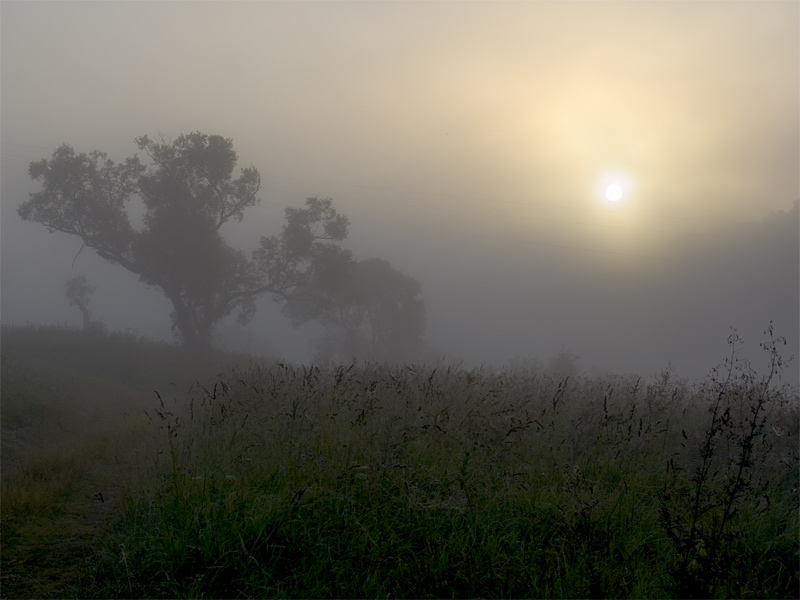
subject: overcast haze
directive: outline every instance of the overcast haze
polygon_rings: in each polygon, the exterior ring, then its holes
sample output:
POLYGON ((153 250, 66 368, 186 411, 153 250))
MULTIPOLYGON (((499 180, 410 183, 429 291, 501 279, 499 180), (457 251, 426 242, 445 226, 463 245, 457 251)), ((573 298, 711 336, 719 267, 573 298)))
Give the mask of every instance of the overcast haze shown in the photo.
MULTIPOLYGON (((671 363, 682 374, 697 378, 725 357, 728 326, 735 326, 753 351, 771 319, 797 354, 800 263, 797 208, 800 155, 800 4, 793 2, 329 2, 325 3, 229 2, 1 2, 2 323, 80 323, 80 313, 66 304, 64 281, 84 273, 97 288, 92 314, 114 330, 134 329, 151 337, 169 339, 169 301, 120 267, 106 264, 74 238, 19 219, 16 207, 39 188, 27 174, 29 162, 48 157, 63 142, 84 153, 98 148, 118 161, 137 152, 135 137, 201 132, 232 138, 242 168, 253 164, 262 175, 261 203, 223 230, 231 244, 250 251, 262 236, 279 232, 286 206, 300 206, 307 196, 329 196, 352 223, 346 245, 358 259, 381 257, 420 282, 427 307, 427 341, 438 353, 473 364, 502 364, 520 356, 547 359, 564 347, 581 356, 582 367, 652 375, 671 363), (606 200, 605 187, 615 181, 623 188, 619 202, 606 200)), ((295 330, 266 297, 248 333, 288 359, 307 360, 312 326, 295 330)))

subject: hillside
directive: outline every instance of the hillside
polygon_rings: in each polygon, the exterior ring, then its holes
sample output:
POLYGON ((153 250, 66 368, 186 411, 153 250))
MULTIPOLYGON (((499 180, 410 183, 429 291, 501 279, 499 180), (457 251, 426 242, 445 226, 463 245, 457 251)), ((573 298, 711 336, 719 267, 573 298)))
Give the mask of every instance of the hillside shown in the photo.
POLYGON ((0 336, 0 358, 2 366, 2 456, 4 473, 18 465, 23 458, 41 450, 103 428, 154 404, 157 390, 163 397, 184 396, 195 382, 204 382, 232 364, 245 362, 253 359, 239 355, 216 351, 206 354, 188 354, 179 348, 138 338, 131 334, 85 334, 80 330, 55 327, 3 327, 0 336))

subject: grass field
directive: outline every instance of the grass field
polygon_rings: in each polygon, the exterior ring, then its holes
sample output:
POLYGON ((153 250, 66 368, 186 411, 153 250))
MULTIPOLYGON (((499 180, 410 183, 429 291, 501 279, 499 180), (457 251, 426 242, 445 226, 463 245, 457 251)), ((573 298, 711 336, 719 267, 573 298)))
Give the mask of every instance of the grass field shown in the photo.
POLYGON ((778 382, 779 350, 767 336, 766 350, 774 368, 758 373, 737 358, 735 336, 727 363, 701 383, 676 380, 669 371, 649 380, 616 376, 568 378, 533 370, 363 364, 302 367, 220 353, 200 356, 126 336, 88 336, 69 330, 27 327, 2 330, 2 597, 798 597, 800 586, 798 392, 778 382))

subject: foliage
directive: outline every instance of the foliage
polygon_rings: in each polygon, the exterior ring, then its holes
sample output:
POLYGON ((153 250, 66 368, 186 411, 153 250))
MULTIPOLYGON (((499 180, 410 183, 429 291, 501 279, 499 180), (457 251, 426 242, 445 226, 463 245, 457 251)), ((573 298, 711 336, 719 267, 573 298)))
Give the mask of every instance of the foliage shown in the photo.
POLYGON ((318 342, 318 359, 354 360, 367 359, 382 361, 401 362, 414 359, 421 350, 425 324, 425 305, 420 297, 421 287, 417 281, 394 268, 386 260, 374 258, 343 265, 345 270, 321 272, 313 283, 317 293, 287 304, 285 310, 296 324, 313 319, 321 321, 326 331, 318 342))
MULTIPOLYGON (((755 551, 740 542, 744 532, 736 516, 753 508, 762 512, 770 507, 776 481, 770 475, 771 454, 775 451, 774 439, 767 429, 769 417, 767 411, 774 406, 775 400, 785 397, 788 388, 776 388, 773 384, 784 365, 777 346, 786 344, 785 338, 775 336, 770 322, 764 347, 769 357, 768 373, 761 375, 739 357, 741 341, 735 329, 729 337, 730 354, 723 367, 715 369, 702 387, 702 394, 709 398, 707 425, 699 439, 699 454, 694 460, 678 461, 674 455, 667 463, 667 473, 660 501, 663 526, 679 558, 670 566, 674 579, 673 592, 680 597, 693 598, 715 597, 719 587, 727 586, 727 595, 739 597, 746 580, 729 578, 736 565, 749 564, 755 551)), ((682 435, 689 439, 684 429, 682 435)))
POLYGON ((50 159, 31 163, 28 173, 44 186, 18 208, 22 219, 40 223, 49 229, 74 235, 101 257, 138 275, 142 282, 159 290, 172 302, 173 329, 185 346, 202 347, 211 344, 213 326, 226 316, 235 312, 243 323, 253 316, 255 299, 266 292, 281 300, 297 286, 306 285, 322 261, 349 261, 349 254, 335 243, 346 238, 348 219, 334 210, 330 199, 308 198, 304 209, 290 208, 286 210, 286 223, 280 235, 263 238, 251 257, 229 245, 219 231, 230 220, 241 221, 246 209, 259 203, 260 174, 254 167, 246 167, 234 178, 237 155, 229 138, 195 132, 168 142, 139 137, 136 144, 152 161, 148 167, 135 156, 117 164, 100 151, 79 154, 67 144, 58 147, 50 159), (137 194, 145 208, 142 229, 132 226, 128 206, 137 194))

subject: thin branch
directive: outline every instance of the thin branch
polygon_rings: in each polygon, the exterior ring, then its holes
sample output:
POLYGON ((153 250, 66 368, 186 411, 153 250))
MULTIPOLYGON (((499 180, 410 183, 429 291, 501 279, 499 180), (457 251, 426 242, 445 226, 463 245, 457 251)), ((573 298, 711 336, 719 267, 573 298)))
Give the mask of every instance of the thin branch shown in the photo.
POLYGON ((74 269, 74 265, 79 255, 83 249, 85 246, 86 248, 86 243, 83 243, 82 245, 76 254, 72 262, 71 268, 74 269))

